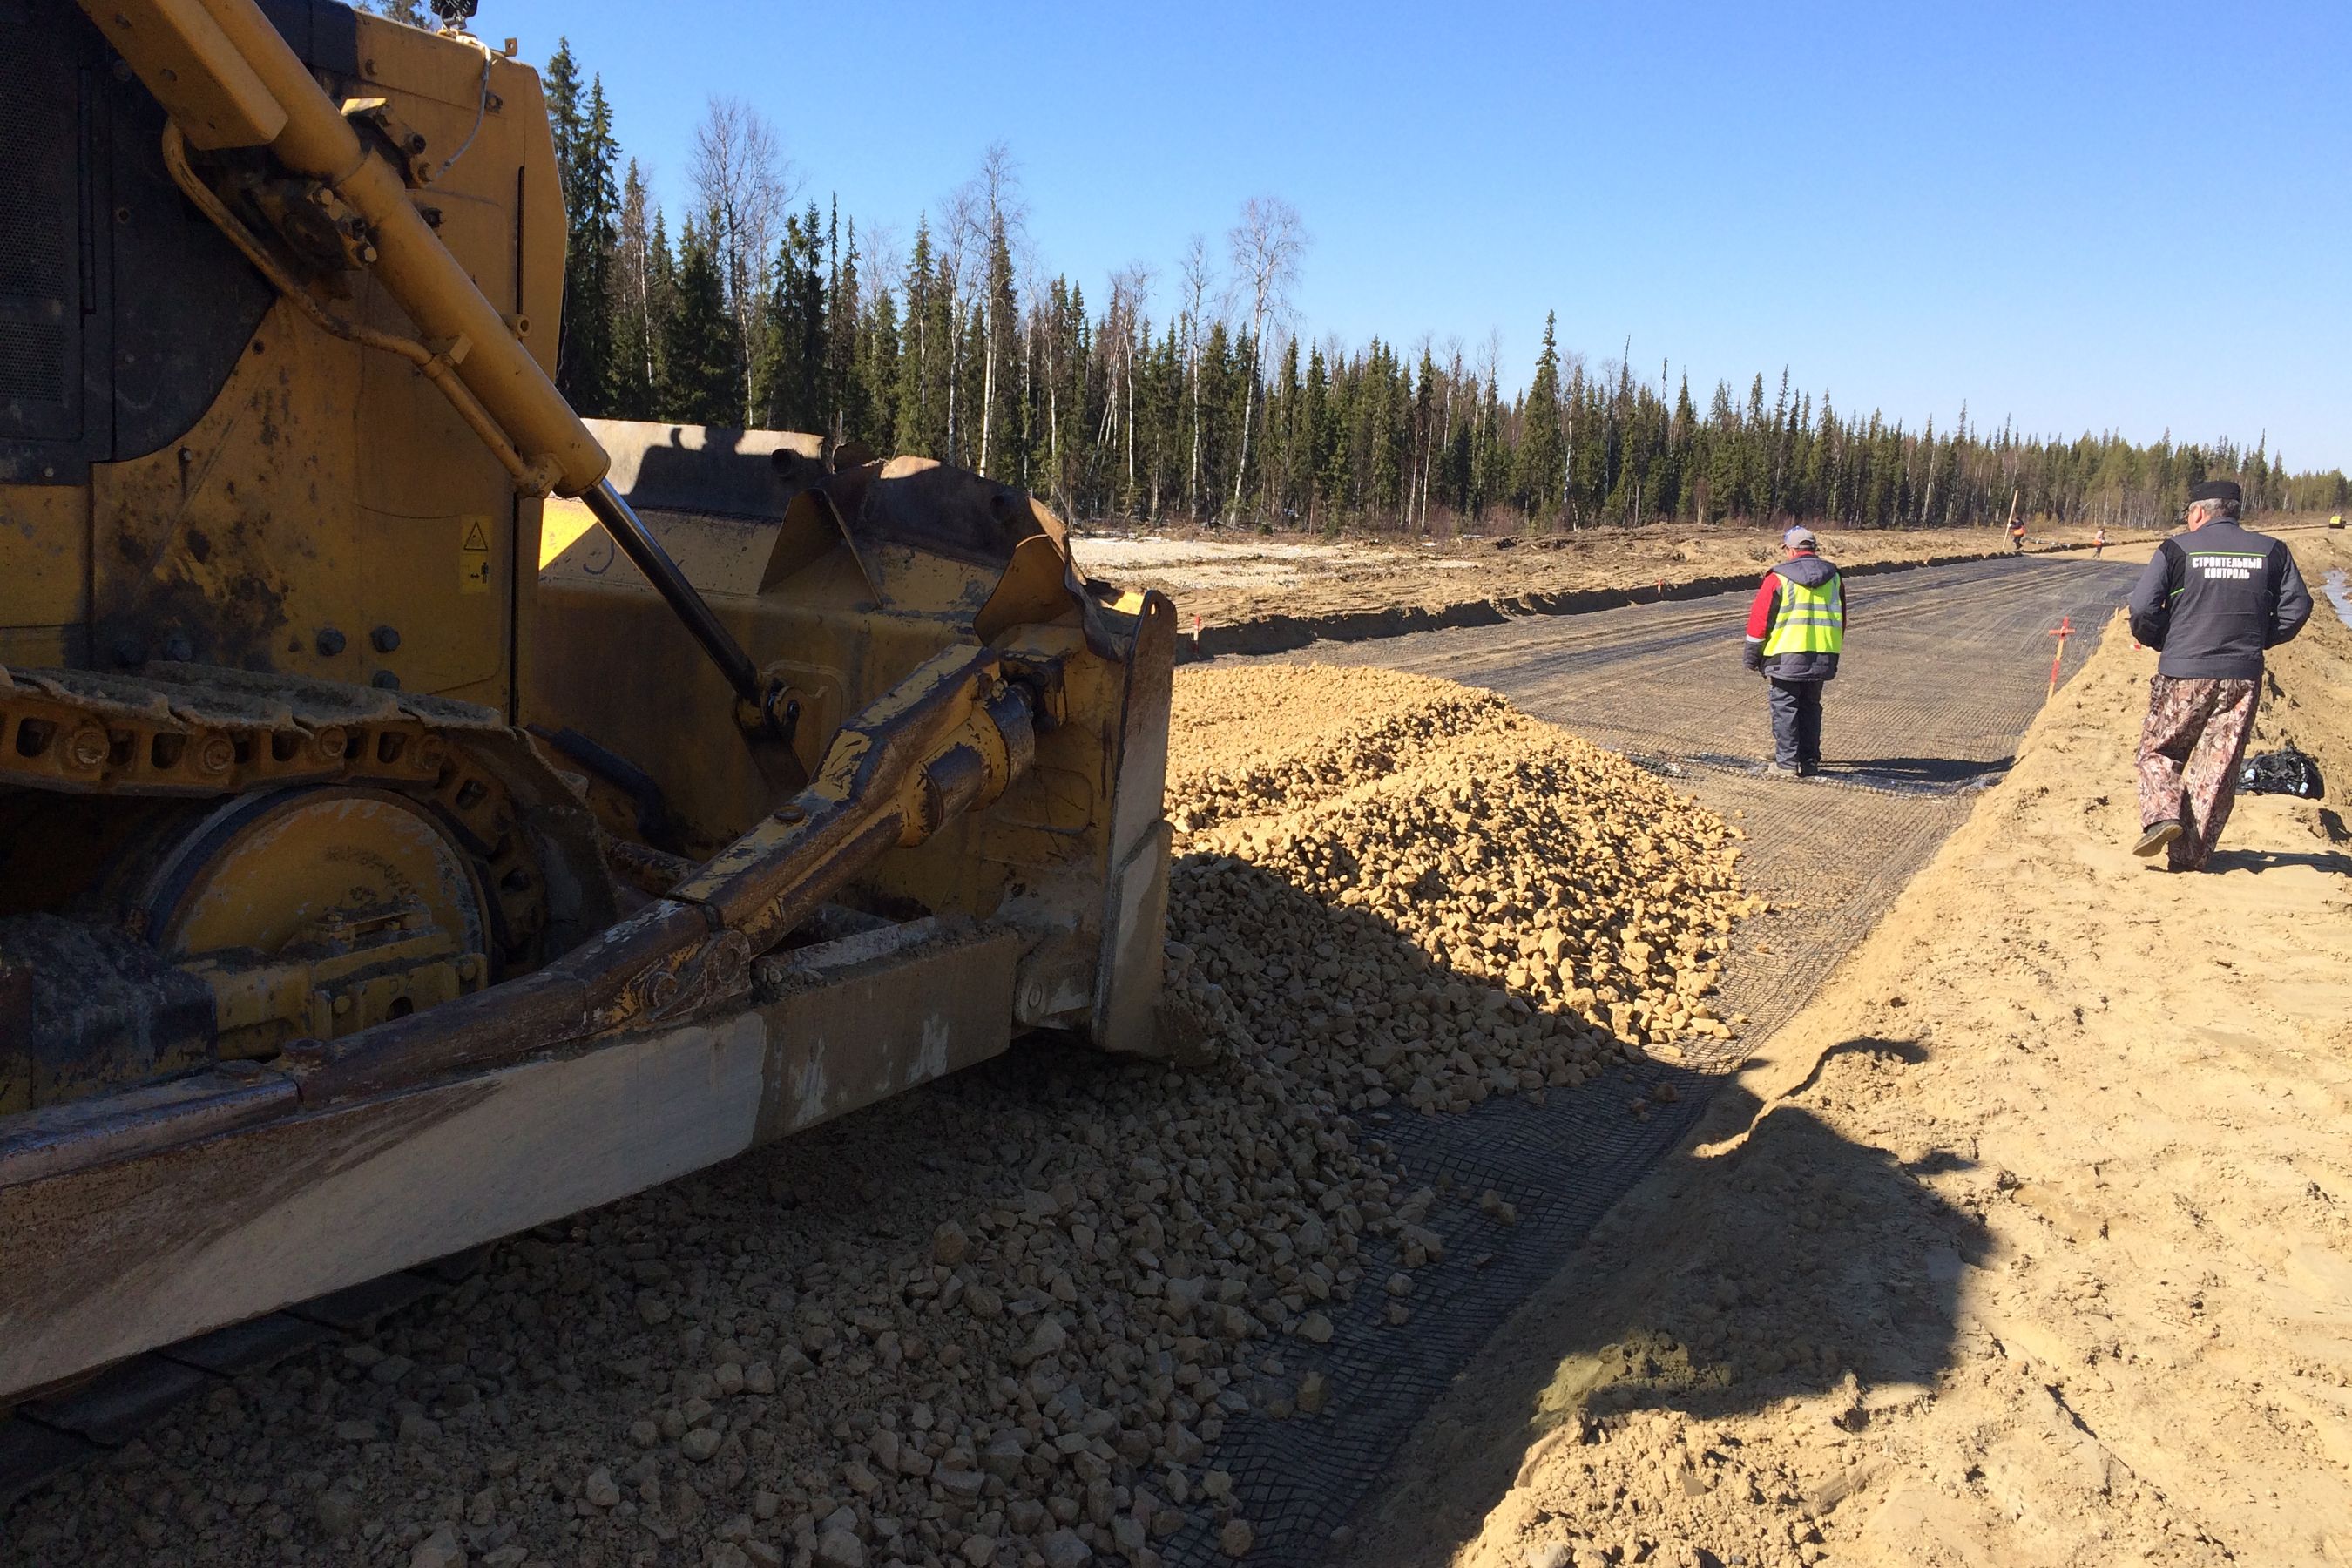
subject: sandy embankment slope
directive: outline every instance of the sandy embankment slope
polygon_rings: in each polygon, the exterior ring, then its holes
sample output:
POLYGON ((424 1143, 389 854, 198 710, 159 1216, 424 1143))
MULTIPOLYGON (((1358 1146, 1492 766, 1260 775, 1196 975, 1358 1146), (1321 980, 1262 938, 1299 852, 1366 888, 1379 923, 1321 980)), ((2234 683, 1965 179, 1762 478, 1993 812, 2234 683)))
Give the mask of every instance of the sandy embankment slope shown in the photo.
MULTIPOLYGON (((2136 862, 2131 752, 2152 659, 2118 626, 2026 738, 2019 763, 1819 999, 1717 1101, 1696 1143, 1651 1178, 1496 1342, 1413 1441, 1377 1510, 1333 1561, 1544 1568, 1606 1563, 2312 1563, 2352 1562, 2352 854, 2341 819, 2352 776, 2352 636, 2323 603, 2304 638, 2276 655, 2257 745, 2291 736, 2328 765, 2328 802, 2242 799, 2213 875, 2175 878, 2136 862)), ((2294 540, 2315 592, 2329 565, 2352 565, 2341 536, 2294 540)))

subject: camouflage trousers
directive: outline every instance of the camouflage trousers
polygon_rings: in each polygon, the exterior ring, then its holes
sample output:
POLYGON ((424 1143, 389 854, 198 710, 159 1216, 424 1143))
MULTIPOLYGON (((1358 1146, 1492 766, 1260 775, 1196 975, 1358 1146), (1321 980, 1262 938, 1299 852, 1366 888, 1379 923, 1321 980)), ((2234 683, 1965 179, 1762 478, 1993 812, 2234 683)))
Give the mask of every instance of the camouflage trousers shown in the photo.
POLYGON ((2212 852, 2231 812, 2242 761, 2252 732, 2259 695, 2259 680, 2156 677, 2150 680, 2150 699, 2137 753, 2138 796, 2143 827, 2175 819, 2183 828, 2168 848, 2168 866, 2174 870, 2201 869, 2212 852))

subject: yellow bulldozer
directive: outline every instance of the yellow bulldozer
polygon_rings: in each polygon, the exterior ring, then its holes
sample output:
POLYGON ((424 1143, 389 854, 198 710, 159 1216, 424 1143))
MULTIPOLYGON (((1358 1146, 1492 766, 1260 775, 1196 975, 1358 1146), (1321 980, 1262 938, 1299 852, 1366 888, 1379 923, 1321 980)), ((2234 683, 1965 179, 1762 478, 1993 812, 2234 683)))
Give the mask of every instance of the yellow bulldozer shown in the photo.
POLYGON ((1066 1030, 1108 1052, 1155 1054, 1170 837, 1160 811, 1175 617, 1167 601, 1082 581, 1060 521, 1023 491, 960 469, 806 435, 583 421, 552 385, 566 229, 544 100, 531 69, 458 29, 433 33, 314 0, 0 0, 0 1408, 121 1360, 635 1192, 988 1058, 1027 1030, 1066 1030))

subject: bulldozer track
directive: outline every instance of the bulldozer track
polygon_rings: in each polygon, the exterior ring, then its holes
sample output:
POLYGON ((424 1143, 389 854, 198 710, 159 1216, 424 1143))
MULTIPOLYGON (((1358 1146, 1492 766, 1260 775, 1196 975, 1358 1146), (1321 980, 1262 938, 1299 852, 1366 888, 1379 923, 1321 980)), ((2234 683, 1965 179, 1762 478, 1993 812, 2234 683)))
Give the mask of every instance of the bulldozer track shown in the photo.
POLYGON ((272 789, 318 785, 369 785, 394 790, 427 804, 449 825, 478 864, 491 903, 502 964, 525 961, 546 921, 542 880, 507 785, 467 745, 510 732, 495 711, 448 699, 293 677, 192 665, 151 665, 136 674, 48 668, 0 669, 0 790, 13 784, 40 795, 220 799, 272 789))
POLYGON ((151 665, 135 674, 56 668, 0 669, 0 783, 80 794, 218 795, 283 784, 334 782, 408 785, 436 783, 446 756, 446 732, 503 729, 503 721, 489 710, 443 699, 297 678, 191 665, 151 665))
MULTIPOLYGON (((42 668, 0 669, 0 789, 14 784, 33 797, 102 795, 208 800, 305 786, 355 784, 392 789, 431 805, 475 858, 490 900, 501 958, 512 963, 528 953, 546 918, 534 850, 518 826, 508 787, 467 749, 467 742, 508 732, 495 711, 445 699, 288 677, 188 665, 151 665, 136 674, 42 668)), ((0 1507, 62 1472, 120 1447, 157 1418, 204 1389, 268 1367, 312 1345, 362 1334, 382 1316, 467 1278, 486 1248, 397 1272, 113 1365, 74 1385, 22 1401, 0 1415, 0 1507)))
POLYGON ((25 1400, 0 1415, 0 1510, 60 1475, 120 1448, 195 1395, 275 1365, 311 1347, 364 1340, 381 1318, 457 1285, 476 1273, 490 1247, 486 1246, 376 1279, 117 1363, 71 1385, 25 1400))

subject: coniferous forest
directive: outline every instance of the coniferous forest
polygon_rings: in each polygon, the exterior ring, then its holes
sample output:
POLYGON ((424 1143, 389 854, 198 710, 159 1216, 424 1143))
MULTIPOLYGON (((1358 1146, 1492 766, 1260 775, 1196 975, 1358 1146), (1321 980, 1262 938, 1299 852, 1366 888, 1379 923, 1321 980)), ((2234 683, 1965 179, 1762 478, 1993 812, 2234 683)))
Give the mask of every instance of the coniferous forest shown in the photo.
POLYGON ((2169 524, 2198 480, 2238 477, 2252 510, 2341 510, 2352 495, 2341 472, 2293 474, 2263 441, 2136 445, 2112 433, 2059 440, 1957 416, 1915 428, 1791 384, 1788 372, 1695 390, 1684 376, 1563 349, 1551 316, 1530 343, 1302 341, 1289 304, 1308 244, 1300 216, 1279 198, 1253 197, 1221 244, 1199 237, 1165 274, 1139 263, 1089 286, 1046 270, 1027 245, 1015 163, 1002 145, 988 150, 976 174, 902 233, 862 232, 835 199, 793 201, 778 135, 751 106, 714 99, 695 133, 684 211, 665 210, 614 136, 611 104, 563 44, 546 66, 545 83, 571 223, 558 382, 578 407, 593 416, 810 431, 957 463, 1031 489, 1066 516, 1407 532, 1784 518, 1874 527, 1990 525, 2011 515, 2116 526, 2169 524))

